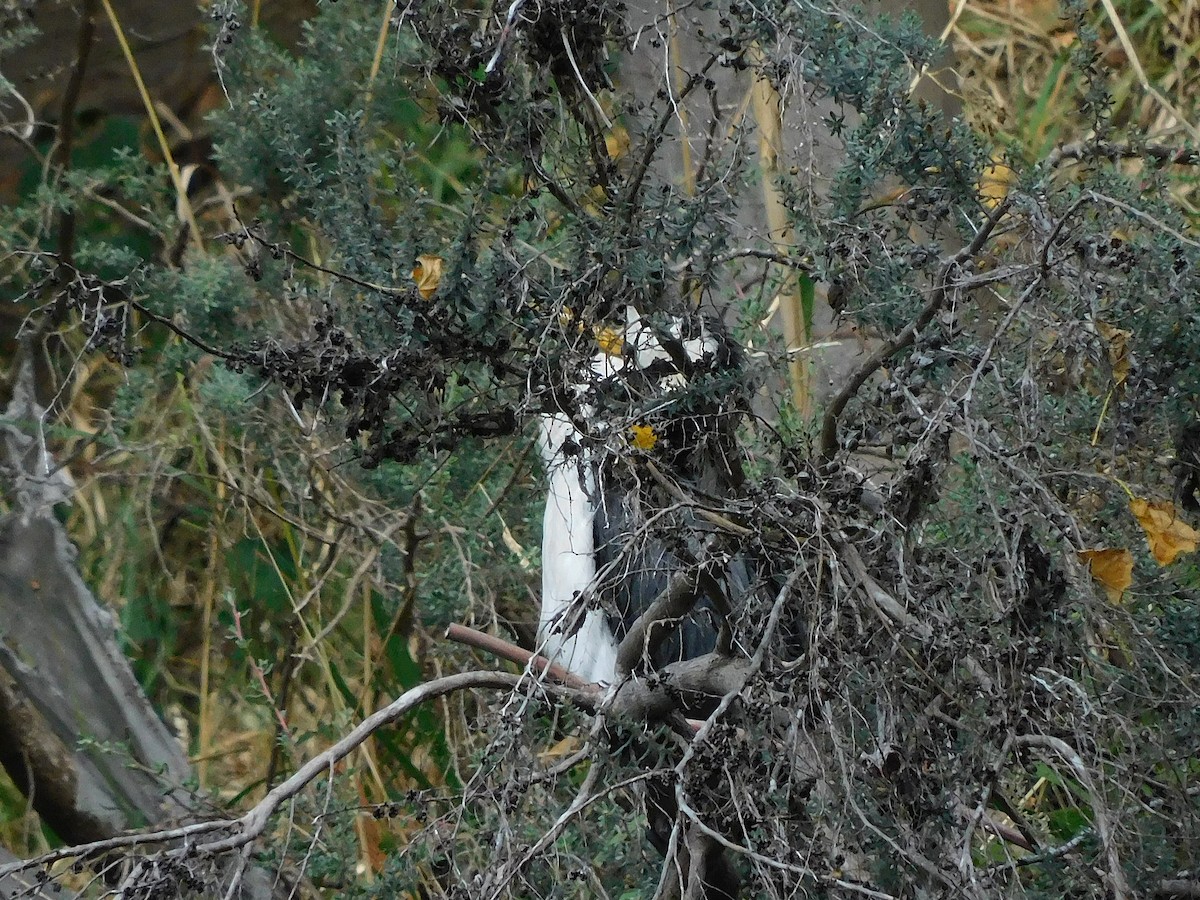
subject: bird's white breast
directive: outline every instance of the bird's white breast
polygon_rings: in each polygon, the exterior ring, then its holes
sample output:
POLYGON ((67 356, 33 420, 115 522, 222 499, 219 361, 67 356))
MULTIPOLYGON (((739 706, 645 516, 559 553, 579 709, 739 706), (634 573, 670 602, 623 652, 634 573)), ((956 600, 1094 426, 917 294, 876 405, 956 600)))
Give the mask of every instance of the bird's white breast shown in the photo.
POLYGON ((548 493, 543 524, 542 601, 538 632, 543 654, 584 680, 596 683, 611 683, 615 678, 617 643, 602 610, 583 610, 576 601, 592 584, 596 574, 593 523, 596 510, 596 488, 587 453, 582 446, 579 433, 564 414, 550 414, 541 416, 539 446, 548 477, 548 493), (583 618, 576 631, 569 633, 581 613, 583 618), (569 444, 575 452, 563 452, 569 444))
MULTIPOLYGON (((589 442, 565 413, 548 413, 540 416, 539 449, 547 475, 547 500, 543 523, 542 600, 538 632, 542 653, 581 678, 594 683, 611 683, 615 678, 618 643, 603 611, 585 608, 586 595, 597 577, 594 521, 602 492, 598 489, 593 441, 605 435, 604 423, 594 422, 596 410, 584 401, 590 384, 573 385, 580 402, 577 414, 596 428, 589 442)), ((581 374, 593 385, 617 375, 628 364, 643 368, 670 357, 634 307, 627 308, 623 356, 596 353, 581 374)), ((671 337, 680 341, 687 356, 694 361, 716 352, 718 344, 705 330, 697 337, 683 340, 681 324, 676 321, 670 328, 671 337)), ((666 393, 679 387, 686 377, 681 373, 663 380, 662 387, 666 393)))

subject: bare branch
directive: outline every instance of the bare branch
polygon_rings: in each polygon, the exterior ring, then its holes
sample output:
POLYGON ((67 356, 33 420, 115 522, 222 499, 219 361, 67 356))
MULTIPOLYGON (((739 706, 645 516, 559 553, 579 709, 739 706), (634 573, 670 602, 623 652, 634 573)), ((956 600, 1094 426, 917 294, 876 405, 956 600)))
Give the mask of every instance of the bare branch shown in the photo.
MULTIPOLYGON (((702 571, 710 571, 717 565, 711 559, 675 573, 666 588, 633 624, 619 645, 617 656, 617 672, 619 677, 628 676, 642 659, 652 657, 654 652, 666 639, 681 618, 687 615, 699 598, 702 571)), ((716 542, 711 538, 707 543, 707 549, 711 551, 716 542)))
MULTIPOLYGON (((513 690, 532 683, 525 677, 503 672, 468 672, 443 677, 415 687, 365 719, 341 740, 312 758, 294 774, 271 791, 243 816, 237 819, 194 823, 184 827, 129 834, 102 841, 56 849, 36 857, 0 867, 0 878, 66 858, 90 856, 112 850, 181 841, 218 832, 228 832, 227 836, 169 851, 172 856, 197 853, 218 854, 249 846, 266 833, 274 814, 284 802, 294 797, 312 781, 326 773, 380 729, 395 722, 426 702, 460 690, 485 689, 513 690)), ((594 694, 543 682, 538 688, 591 709, 596 707, 594 694)))
POLYGON ((444 637, 449 640, 481 650, 525 668, 530 667, 539 674, 544 672, 563 685, 579 690, 599 692, 601 687, 587 682, 547 659, 539 654, 532 653, 498 637, 458 624, 451 624, 445 631, 444 637))
POLYGON ((1130 143, 1116 143, 1105 141, 1084 141, 1064 145, 1051 152, 1045 161, 1046 167, 1052 169, 1067 161, 1078 161, 1091 158, 1124 159, 1150 159, 1161 164, 1194 166, 1200 164, 1200 151, 1181 147, 1169 147, 1158 145, 1138 145, 1130 143))
POLYGON ((995 228, 1008 212, 1013 202, 1013 195, 1009 194, 993 208, 970 243, 943 262, 934 280, 934 287, 929 298, 915 318, 898 333, 882 345, 856 370, 850 375, 841 389, 830 401, 823 418, 818 447, 819 456, 826 461, 832 460, 838 449, 838 421, 846 405, 868 379, 897 353, 912 344, 923 328, 928 325, 947 302, 959 267, 978 253, 988 241, 995 228))

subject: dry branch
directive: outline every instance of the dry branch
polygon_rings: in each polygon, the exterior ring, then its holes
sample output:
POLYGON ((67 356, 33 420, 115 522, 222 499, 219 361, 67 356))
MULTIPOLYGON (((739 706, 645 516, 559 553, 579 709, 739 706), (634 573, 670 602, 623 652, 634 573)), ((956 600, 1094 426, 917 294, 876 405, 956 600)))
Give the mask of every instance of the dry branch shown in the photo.
POLYGON ((981 251, 1014 202, 1010 193, 991 210, 970 242, 942 263, 934 279, 934 286, 929 298, 911 322, 883 344, 847 378, 845 384, 830 401, 823 418, 818 447, 819 456, 826 461, 832 460, 838 449, 838 421, 847 404, 872 375, 882 367, 900 351, 911 345, 920 333, 946 304, 956 283, 956 274, 961 266, 981 251))
MULTIPOLYGON (((513 690, 529 682, 521 676, 500 672, 471 672, 448 676, 417 686, 366 718, 341 740, 311 759, 289 778, 273 789, 251 809, 237 819, 198 822, 184 827, 133 833, 95 842, 56 849, 38 857, 0 866, 0 878, 67 858, 92 856, 98 853, 147 845, 183 842, 183 847, 167 851, 167 855, 176 858, 200 853, 214 855, 249 847, 267 833, 273 816, 282 805, 323 774, 331 772, 336 765, 380 729, 396 721, 426 702, 460 690, 483 689, 513 690), (225 832, 223 837, 210 837, 216 832, 225 832)), ((539 689, 579 704, 585 708, 594 708, 596 702, 590 693, 544 683, 539 689)))

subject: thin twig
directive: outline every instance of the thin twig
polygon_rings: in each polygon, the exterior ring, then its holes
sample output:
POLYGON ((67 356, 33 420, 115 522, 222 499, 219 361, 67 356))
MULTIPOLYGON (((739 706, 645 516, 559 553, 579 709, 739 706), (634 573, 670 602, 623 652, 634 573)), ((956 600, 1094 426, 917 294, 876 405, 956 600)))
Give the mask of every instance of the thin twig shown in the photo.
POLYGON ((560 30, 560 36, 568 59, 579 84, 606 128, 612 129, 613 124, 605 113, 603 108, 587 84, 575 58, 565 24, 560 30))
POLYGON ((271 243, 251 229, 243 226, 241 234, 273 254, 280 254, 306 268, 325 274, 342 281, 389 296, 410 298, 415 296, 415 288, 399 288, 370 282, 356 277, 345 272, 326 267, 297 253, 284 244, 271 243))
POLYGON ((695 88, 704 81, 710 68, 718 61, 719 57, 712 55, 707 61, 700 71, 693 73, 681 89, 673 104, 668 105, 653 128, 648 132, 643 153, 631 175, 622 202, 626 222, 631 224, 637 208, 637 200, 641 187, 656 154, 663 136, 673 116, 675 108, 686 99, 695 88))
POLYGON ((898 352, 912 344, 922 329, 928 325, 947 302, 954 274, 962 264, 973 257, 982 249, 998 224, 1006 215, 1013 202, 1013 195, 1009 194, 992 209, 971 242, 943 262, 935 278, 933 290, 929 299, 913 320, 894 337, 884 343, 848 378, 844 386, 831 400, 823 418, 819 442, 819 456, 826 461, 832 460, 838 449, 838 421, 847 404, 869 378, 898 352))
POLYGON ((1053 750, 1070 766, 1076 779, 1084 786, 1091 798, 1091 808, 1097 836, 1104 850, 1108 866, 1109 886, 1116 900, 1132 896, 1115 846, 1113 827, 1106 807, 1082 758, 1076 750, 1060 738, 1047 735, 1026 734, 1015 737, 1017 745, 1053 750))
POLYGON ((109 21, 135 83, 165 162, 190 234, 199 249, 203 249, 202 237, 181 176, 180 170, 174 159, 170 146, 163 131, 160 119, 118 17, 110 0, 101 0, 109 21))
MULTIPOLYGON (((53 156, 58 181, 62 181, 70 167, 74 141, 76 110, 96 32, 96 0, 85 0, 81 14, 81 22, 77 42, 76 59, 63 95, 59 116, 57 142, 53 156)), ((71 204, 65 207, 60 214, 57 244, 60 259, 70 266, 73 258, 76 217, 75 206, 71 204)))

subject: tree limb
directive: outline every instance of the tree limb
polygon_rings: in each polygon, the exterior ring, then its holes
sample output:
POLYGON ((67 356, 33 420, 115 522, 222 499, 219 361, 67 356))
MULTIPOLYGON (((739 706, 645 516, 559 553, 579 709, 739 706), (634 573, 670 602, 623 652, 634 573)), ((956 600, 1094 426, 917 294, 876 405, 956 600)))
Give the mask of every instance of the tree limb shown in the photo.
POLYGON ((446 639, 477 649, 513 663, 523 668, 530 667, 538 674, 545 673, 561 684, 579 690, 596 692, 600 690, 599 686, 587 682, 555 663, 538 654, 528 651, 497 636, 488 634, 456 623, 450 625, 443 634, 446 639))
POLYGON ((1010 193, 992 209, 971 242, 943 262, 935 278, 934 287, 929 299, 913 320, 891 339, 883 343, 847 380, 844 386, 831 400, 823 418, 818 448, 820 457, 827 462, 833 459, 839 446, 837 429, 839 418, 849 401, 869 378, 899 351, 911 345, 924 327, 928 325, 947 302, 954 274, 961 264, 975 256, 987 242, 997 225, 1007 213, 1013 202, 1013 197, 1010 193))
MULTIPOLYGON (((105 840, 56 849, 36 857, 0 866, 0 878, 67 858, 93 856, 103 852, 154 843, 158 844, 184 841, 184 846, 167 852, 172 857, 198 854, 219 854, 250 846, 267 831, 272 817, 282 804, 295 796, 305 787, 355 750, 380 729, 395 722, 426 702, 459 690, 482 689, 514 689, 531 683, 522 676, 504 672, 484 671, 450 675, 417 686, 366 718, 343 738, 311 759, 289 778, 272 790, 240 818, 197 822, 183 827, 127 834, 105 840), (224 831, 225 836, 198 843, 194 838, 224 831)), ((594 694, 543 682, 539 688, 593 710, 597 704, 594 694)))

